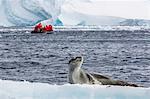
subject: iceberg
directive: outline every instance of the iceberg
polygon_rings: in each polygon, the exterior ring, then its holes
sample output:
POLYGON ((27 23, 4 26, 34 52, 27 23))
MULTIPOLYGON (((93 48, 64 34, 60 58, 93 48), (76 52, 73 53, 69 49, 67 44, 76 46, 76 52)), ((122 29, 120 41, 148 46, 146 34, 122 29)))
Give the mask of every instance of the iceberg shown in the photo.
POLYGON ((64 0, 14 0, 0 0, 0 15, 1 13, 0 20, 1 18, 0 26, 31 26, 36 24, 41 21, 45 20, 49 20, 51 24, 54 24, 59 21, 58 16, 60 13, 60 8, 63 2, 62 1, 64 0))
POLYGON ((150 88, 146 88, 136 87, 138 88, 132 87, 113 86, 95 85, 84 85, 74 84, 56 85, 52 85, 41 83, 36 83, 22 82, 10 81, 0 80, 0 98, 3 99, 149 99, 150 95, 150 88))
POLYGON ((149 3, 143 1, 135 2, 126 2, 124 1, 123 3, 118 1, 119 5, 118 7, 120 7, 126 11, 117 10, 119 9, 114 5, 115 4, 110 2, 110 3, 106 2, 107 6, 102 6, 106 3, 105 2, 99 1, 101 3, 97 3, 98 1, 96 0, 14 0, 0 0, 0 20, 1 18, 0 26, 7 26, 5 27, 12 26, 32 26, 40 22, 44 23, 45 24, 51 24, 56 26, 69 25, 73 25, 77 26, 77 25, 81 26, 88 25, 113 25, 138 26, 148 26, 150 25, 150 21, 145 19, 137 19, 139 18, 143 18, 142 16, 146 15, 145 12, 146 7, 149 7, 149 3), (137 16, 136 20, 132 19, 133 18, 125 17, 125 15, 130 15, 129 12, 130 10, 130 13, 135 13, 134 17, 135 16, 137 16), (142 12, 137 13, 137 12, 137 10, 142 12), (121 13, 121 16, 118 15, 118 13, 121 13), (108 6, 113 6, 109 8, 108 6), (124 6, 124 2, 126 5, 124 6), (129 5, 129 7, 125 6, 129 5), (143 11, 140 10, 143 9, 143 11), (139 14, 140 13, 140 15, 136 15, 139 14))

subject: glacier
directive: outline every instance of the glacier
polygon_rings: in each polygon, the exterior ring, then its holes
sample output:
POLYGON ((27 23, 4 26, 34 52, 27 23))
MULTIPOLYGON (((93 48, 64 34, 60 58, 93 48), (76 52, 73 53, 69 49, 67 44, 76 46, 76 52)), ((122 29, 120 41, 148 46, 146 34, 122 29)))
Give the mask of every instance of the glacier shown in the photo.
POLYGON ((39 22, 45 20, 49 20, 50 23, 55 25, 57 21, 57 24, 61 24, 61 20, 60 22, 59 19, 57 19, 60 12, 60 8, 62 3, 64 3, 60 0, 14 0, 0 0, 0 20, 1 18, 0 26, 30 26, 34 25, 39 22), (60 3, 57 3, 58 2, 60 3), (52 12, 54 13, 51 13, 52 12))
MULTIPOLYGON (((12 26, 32 26, 40 22, 41 22, 44 24, 51 24, 57 26, 69 25, 73 25, 77 26, 78 25, 82 26, 87 25, 112 25, 135 26, 148 26, 150 25, 150 21, 149 20, 137 19, 131 19, 114 16, 106 15, 97 15, 89 13, 85 13, 85 10, 88 7, 92 6, 97 2, 91 2, 95 0, 14 0, 0 0, 0 20, 1 18, 0 26, 7 26, 5 27, 12 26), (80 11, 80 9, 84 9, 83 11, 80 11)), ((86 10, 87 12, 88 10, 88 9, 86 10)))
POLYGON ((10 81, 0 80, 0 98, 3 99, 149 99, 150 95, 150 88, 145 88, 137 87, 139 88, 129 87, 115 86, 93 85, 81 85, 77 84, 71 85, 72 84, 58 85, 51 85, 44 83, 30 83, 25 81, 23 82, 10 81))

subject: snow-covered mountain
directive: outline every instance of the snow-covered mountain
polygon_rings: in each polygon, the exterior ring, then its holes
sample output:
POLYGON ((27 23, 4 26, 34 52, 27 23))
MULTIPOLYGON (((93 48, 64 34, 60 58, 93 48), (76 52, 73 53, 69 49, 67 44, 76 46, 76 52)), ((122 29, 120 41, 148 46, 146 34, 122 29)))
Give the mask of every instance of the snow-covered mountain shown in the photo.
POLYGON ((80 5, 88 5, 92 4, 91 0, 0 0, 0 26, 31 26, 36 24, 39 22, 47 23, 55 25, 147 25, 145 26, 150 25, 150 21, 146 20, 135 20, 118 17, 107 16, 101 15, 96 15, 89 13, 85 13, 85 11, 83 11, 78 10, 84 8, 80 5))
POLYGON ((150 20, 146 20, 134 19, 127 19, 124 21, 120 22, 120 25, 123 26, 150 26, 150 20))

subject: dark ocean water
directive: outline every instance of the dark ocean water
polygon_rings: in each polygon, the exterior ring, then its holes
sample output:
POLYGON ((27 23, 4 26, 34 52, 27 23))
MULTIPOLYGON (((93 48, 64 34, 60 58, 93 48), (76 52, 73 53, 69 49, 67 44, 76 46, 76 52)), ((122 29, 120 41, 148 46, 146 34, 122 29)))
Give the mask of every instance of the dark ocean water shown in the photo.
POLYGON ((84 56, 84 61, 83 68, 88 71, 100 73, 108 76, 114 79, 118 79, 139 84, 146 86, 150 86, 150 32, 146 31, 57 31, 50 34, 30 34, 30 32, 26 30, 20 30, 12 31, 8 29, 7 31, 1 31, 0 34, 0 79, 7 80, 11 80, 24 81, 24 80, 32 82, 39 82, 53 84, 63 84, 67 83, 68 62, 71 57, 80 55, 84 56))

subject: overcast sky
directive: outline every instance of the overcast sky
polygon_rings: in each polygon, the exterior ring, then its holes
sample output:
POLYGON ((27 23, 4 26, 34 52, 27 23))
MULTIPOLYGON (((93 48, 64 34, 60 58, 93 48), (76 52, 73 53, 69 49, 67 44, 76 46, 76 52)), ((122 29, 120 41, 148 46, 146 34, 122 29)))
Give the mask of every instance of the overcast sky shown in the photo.
MULTIPOLYGON (((135 19, 135 18, 142 19, 150 19, 150 0, 81 0, 82 1, 92 1, 90 2, 81 2, 83 3, 79 2, 73 3, 74 10, 77 10, 83 13, 95 15, 96 15, 113 16, 126 18, 130 18, 135 19)), ((80 0, 76 0, 79 1, 80 1, 80 0)))

